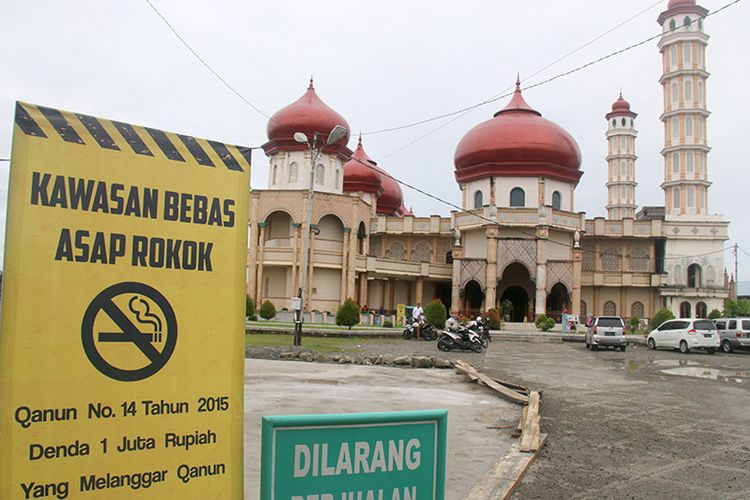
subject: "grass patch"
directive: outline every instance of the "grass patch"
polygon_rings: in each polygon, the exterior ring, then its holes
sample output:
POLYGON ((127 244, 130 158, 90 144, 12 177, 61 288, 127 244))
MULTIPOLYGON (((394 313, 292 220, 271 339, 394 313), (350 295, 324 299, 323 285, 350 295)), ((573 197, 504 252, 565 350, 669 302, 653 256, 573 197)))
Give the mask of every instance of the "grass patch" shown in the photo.
MULTIPOLYGON (((311 336, 307 337, 303 335, 302 340, 302 348, 313 350, 320 352, 356 352, 360 350, 362 345, 373 345, 388 342, 388 339, 378 338, 360 338, 318 337, 311 336)), ((293 347, 293 335, 275 334, 246 334, 246 346, 259 347, 273 347, 284 346, 293 347)))
MULTIPOLYGON (((251 326, 266 327, 294 327, 294 322, 266 321, 251 321, 247 323, 251 326)), ((325 323, 313 323, 305 322, 304 324, 306 328, 313 328, 319 330, 323 329, 332 330, 339 330, 346 331, 350 329, 348 327, 325 323)), ((352 331, 361 330, 365 331, 370 330, 375 330, 390 329, 382 326, 373 325, 373 326, 360 324, 352 327, 352 331)))

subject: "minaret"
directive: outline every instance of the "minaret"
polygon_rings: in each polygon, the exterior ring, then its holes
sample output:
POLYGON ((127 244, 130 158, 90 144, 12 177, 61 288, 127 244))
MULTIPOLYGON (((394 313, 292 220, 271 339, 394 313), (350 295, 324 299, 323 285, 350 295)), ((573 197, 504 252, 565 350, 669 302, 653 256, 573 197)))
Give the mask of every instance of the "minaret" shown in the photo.
POLYGON ((608 203, 606 207, 608 214, 608 219, 615 220, 626 218, 634 218, 636 209, 635 196, 635 188, 637 184, 635 180, 635 162, 637 158, 635 151, 635 140, 637 133, 634 127, 634 120, 638 114, 631 111, 629 103, 625 101, 620 93, 619 98, 613 103, 611 112, 605 116, 608 123, 608 128, 606 135, 608 142, 608 154, 607 158, 608 168, 608 203))
POLYGON ((706 215, 708 205, 707 192, 710 184, 707 173, 707 155, 710 149, 707 145, 706 120, 709 114, 706 108, 706 81, 709 75, 705 69, 705 53, 708 37, 704 32, 703 19, 709 11, 696 4, 695 0, 670 0, 667 10, 659 14, 658 23, 662 25, 663 33, 658 45, 663 58, 663 74, 660 80, 664 94, 664 112, 661 117, 665 127, 665 143, 662 152, 665 162, 664 181, 661 186, 665 193, 666 216, 683 216, 706 215))

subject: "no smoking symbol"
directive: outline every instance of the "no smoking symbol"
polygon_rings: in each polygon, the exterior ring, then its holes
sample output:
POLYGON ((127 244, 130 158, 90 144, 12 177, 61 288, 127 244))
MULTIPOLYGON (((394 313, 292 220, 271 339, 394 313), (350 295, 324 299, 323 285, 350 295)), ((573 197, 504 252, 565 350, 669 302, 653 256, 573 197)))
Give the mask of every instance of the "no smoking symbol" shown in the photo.
POLYGON ((168 301, 159 291, 148 285, 136 282, 123 282, 109 287, 96 295, 84 314, 81 331, 83 348, 92 365, 105 375, 113 379, 123 381, 136 381, 145 379, 159 371, 166 364, 174 350, 177 338, 177 324, 174 312, 168 301), (106 328, 101 325, 114 325, 114 328, 106 328))

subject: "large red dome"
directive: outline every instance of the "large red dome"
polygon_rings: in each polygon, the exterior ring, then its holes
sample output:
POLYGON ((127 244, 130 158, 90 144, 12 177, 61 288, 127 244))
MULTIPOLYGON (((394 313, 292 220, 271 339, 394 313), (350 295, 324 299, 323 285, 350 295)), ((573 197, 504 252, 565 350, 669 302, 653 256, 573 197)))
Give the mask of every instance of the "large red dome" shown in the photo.
POLYGON ((314 133, 318 133, 319 144, 325 143, 328 134, 337 124, 347 128, 347 133, 340 139, 326 149, 330 151, 344 151, 349 140, 349 125, 345 119, 321 100, 316 93, 311 79, 308 89, 299 99, 275 113, 270 119, 267 126, 267 134, 269 141, 263 146, 267 155, 281 147, 286 150, 304 149, 308 146, 296 142, 293 137, 294 133, 301 132, 311 138, 314 133))
POLYGON ((383 193, 378 197, 376 210, 378 215, 401 215, 401 208, 403 205, 403 196, 401 188, 397 181, 381 168, 377 167, 381 174, 383 193))
POLYGON ((347 192, 361 191, 379 195, 383 192, 381 176, 380 172, 376 168, 376 163, 367 155, 362 146, 362 141, 360 136, 358 145, 351 158, 344 166, 343 190, 347 192))
POLYGON ((541 117, 540 113, 529 106, 522 97, 519 83, 517 80, 515 93, 508 105, 491 119, 477 125, 464 136, 457 146, 454 159, 456 179, 460 182, 471 181, 495 176, 504 177, 545 177, 577 183, 583 173, 579 170, 581 155, 577 143, 563 128, 552 122, 541 117))

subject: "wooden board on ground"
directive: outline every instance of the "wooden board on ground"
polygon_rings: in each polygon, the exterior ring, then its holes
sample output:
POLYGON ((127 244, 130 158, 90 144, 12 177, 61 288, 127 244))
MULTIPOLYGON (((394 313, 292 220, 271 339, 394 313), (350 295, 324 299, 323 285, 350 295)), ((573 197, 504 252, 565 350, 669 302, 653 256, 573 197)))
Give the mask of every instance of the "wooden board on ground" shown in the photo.
MULTIPOLYGON (((519 452, 518 448, 514 446, 511 452, 494 464, 487 473, 469 492, 464 498, 466 500, 509 499, 531 465, 539 454, 538 452, 532 454, 519 452)), ((540 450, 547 441, 547 434, 540 434, 540 450)))
POLYGON ((462 360, 458 360, 453 363, 457 371, 470 379, 478 378, 478 381, 494 390, 502 396, 516 403, 525 404, 529 401, 528 397, 513 390, 499 383, 488 376, 478 371, 472 366, 462 360))
POLYGON ((539 410, 540 396, 538 392, 534 391, 530 393, 528 408, 522 430, 520 447, 520 451, 526 452, 538 450, 540 445, 540 419, 539 410))

